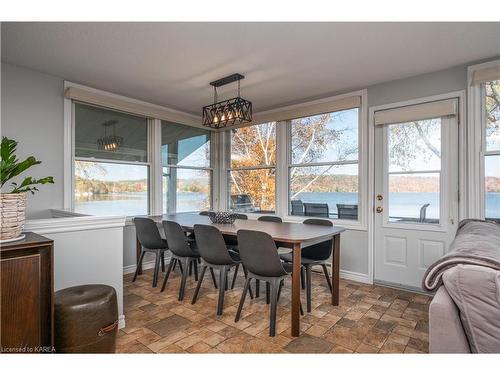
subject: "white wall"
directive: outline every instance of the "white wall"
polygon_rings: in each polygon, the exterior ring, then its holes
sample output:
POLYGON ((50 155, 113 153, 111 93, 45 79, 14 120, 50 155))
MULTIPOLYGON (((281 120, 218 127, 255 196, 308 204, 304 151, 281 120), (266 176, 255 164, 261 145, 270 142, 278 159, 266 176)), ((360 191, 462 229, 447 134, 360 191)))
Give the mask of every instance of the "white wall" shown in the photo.
POLYGON ((39 187, 39 192, 34 195, 29 194, 27 209, 27 218, 36 219, 50 216, 49 209, 59 209, 63 207, 63 79, 16 66, 2 63, 1 68, 1 135, 14 139, 18 141, 18 156, 20 160, 32 155, 43 162, 42 164, 32 167, 27 174, 36 178, 50 176, 54 176, 55 184, 51 185, 43 185, 39 187))

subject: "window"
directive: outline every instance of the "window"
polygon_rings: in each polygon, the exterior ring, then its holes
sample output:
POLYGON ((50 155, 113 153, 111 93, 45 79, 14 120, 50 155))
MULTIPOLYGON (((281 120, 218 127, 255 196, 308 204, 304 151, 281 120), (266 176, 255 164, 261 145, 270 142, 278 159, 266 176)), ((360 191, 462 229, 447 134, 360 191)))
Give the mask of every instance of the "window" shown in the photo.
POLYGON ((195 212, 211 209, 212 171, 211 165, 210 132, 199 128, 163 121, 161 125, 161 149, 163 197, 163 212, 168 214, 182 212, 195 212))
POLYGON ((75 133, 75 150, 74 207, 77 212, 95 215, 133 215, 148 214, 149 174, 149 166, 147 158, 148 119, 112 110, 75 103, 74 119, 75 133))
POLYGON ((441 118, 387 125, 387 143, 388 187, 389 201, 388 206, 390 222, 405 223, 428 223, 439 224, 440 215, 441 146, 441 145, 441 118))
POLYGON ((345 110, 322 114, 291 120, 289 124, 290 130, 290 163, 288 168, 289 188, 289 214, 297 216, 311 216, 352 220, 358 220, 359 184, 359 170, 358 166, 359 152, 359 107, 345 110))
POLYGON ((486 82, 482 86, 483 96, 484 115, 485 153, 484 162, 485 194, 484 198, 485 218, 500 221, 500 80, 495 80, 486 82))
POLYGON ((234 211, 243 212, 268 213, 275 213, 276 206, 276 122, 270 122, 262 124, 230 130, 231 145, 230 168, 228 172, 229 198, 229 208, 234 211))

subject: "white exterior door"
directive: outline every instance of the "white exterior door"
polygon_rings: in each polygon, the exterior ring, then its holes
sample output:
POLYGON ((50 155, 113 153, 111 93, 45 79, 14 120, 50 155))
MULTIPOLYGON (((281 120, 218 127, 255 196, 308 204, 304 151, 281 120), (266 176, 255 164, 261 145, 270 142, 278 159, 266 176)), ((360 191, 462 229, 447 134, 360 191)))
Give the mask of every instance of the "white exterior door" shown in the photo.
POLYGON ((427 267, 446 252, 455 234, 458 221, 458 128, 456 116, 445 116, 413 121, 407 121, 412 112, 418 116, 418 111, 409 111, 403 115, 404 122, 377 125, 375 131, 375 217, 374 278, 375 282, 406 287, 413 289, 420 289, 422 277, 427 267))

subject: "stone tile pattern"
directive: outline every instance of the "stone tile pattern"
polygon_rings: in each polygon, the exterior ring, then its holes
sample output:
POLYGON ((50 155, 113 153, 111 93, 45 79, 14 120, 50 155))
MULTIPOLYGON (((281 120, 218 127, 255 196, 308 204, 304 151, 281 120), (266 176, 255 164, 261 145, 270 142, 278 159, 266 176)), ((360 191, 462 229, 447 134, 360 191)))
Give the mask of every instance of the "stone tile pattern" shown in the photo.
MULTIPOLYGON (((405 291, 344 280, 340 281, 340 306, 331 306, 330 297, 323 275, 313 274, 313 292, 312 311, 301 318, 301 337, 293 338, 290 334, 290 280, 286 281, 278 306, 276 336, 269 338, 269 306, 265 302, 265 288, 261 287, 260 297, 251 301, 248 296, 239 322, 235 324, 234 319, 243 285, 243 278, 239 275, 235 288, 226 292, 224 313, 222 317, 216 317, 217 291, 213 286, 207 271, 197 304, 191 305, 191 299, 196 285, 193 278, 189 278, 184 301, 177 301, 180 279, 178 272, 172 273, 165 291, 160 293, 161 279, 157 288, 151 288, 152 272, 148 270, 138 277, 135 283, 131 283, 132 275, 124 276, 124 304, 126 320, 126 327, 118 332, 117 353, 428 353, 428 309, 431 297, 405 291)), ((305 306, 305 296, 302 290, 302 301, 305 306)))

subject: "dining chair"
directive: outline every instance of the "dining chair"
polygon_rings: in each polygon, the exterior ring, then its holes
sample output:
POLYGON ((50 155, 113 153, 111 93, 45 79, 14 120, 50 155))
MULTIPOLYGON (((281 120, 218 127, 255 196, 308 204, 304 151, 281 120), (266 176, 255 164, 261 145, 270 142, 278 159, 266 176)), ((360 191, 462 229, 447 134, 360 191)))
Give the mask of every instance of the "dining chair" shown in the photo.
MULTIPOLYGON (((235 318, 235 322, 239 321, 247 293, 250 287, 250 283, 252 279, 260 280, 270 284, 270 323, 269 336, 275 336, 277 306, 283 285, 284 279, 291 275, 292 269, 292 264, 288 263, 284 263, 280 260, 274 240, 270 235, 264 232, 247 230, 240 230, 236 233, 240 244, 240 251, 241 259, 248 272, 243 291, 235 318)), ((300 311, 303 315, 302 305, 300 305, 300 311)))
POLYGON ((337 208, 338 215, 338 219, 358 220, 358 205, 356 204, 349 205, 347 204, 336 204, 337 208))
POLYGON ((300 200, 291 200, 291 215, 298 216, 304 216, 304 206, 302 201, 300 200))
MULTIPOLYGON (((231 268, 235 267, 241 263, 241 259, 238 253, 227 249, 221 232, 216 227, 209 225, 195 224, 194 227, 195 238, 198 245, 198 249, 202 259, 202 269, 192 300, 192 304, 196 303, 203 280, 205 272, 207 268, 216 269, 219 271, 219 283, 218 285, 219 293, 217 309, 217 315, 223 315, 224 296, 227 288, 227 275, 231 268)), ((247 272, 245 267, 242 267, 246 277, 247 272)), ((253 298, 252 293, 250 298, 253 298)))
MULTIPOLYGON (((301 270, 305 270, 306 297, 307 311, 311 313, 312 296, 311 298, 312 290, 312 267, 318 265, 322 267, 330 292, 332 292, 332 286, 330 276, 329 278, 326 262, 330 257, 332 253, 332 240, 328 240, 320 243, 309 246, 303 248, 301 254, 301 270)), ((302 224, 312 225, 333 226, 331 221, 323 219, 305 219, 302 224)), ((280 258, 284 261, 291 264, 293 257, 293 253, 290 252, 285 254, 280 254, 280 258)), ((305 274, 301 271, 302 279, 305 274)))
POLYGON ((276 216, 261 216, 256 220, 260 221, 273 222, 281 223, 282 221, 282 219, 280 217, 276 216))
POLYGON ((155 253, 155 262, 152 286, 156 288, 158 279, 160 263, 161 262, 162 271, 165 270, 164 252, 168 250, 168 246, 166 241, 162 239, 156 223, 152 219, 136 217, 133 220, 136 230, 136 234, 141 246, 141 251, 135 272, 132 281, 135 282, 139 271, 142 267, 143 260, 146 253, 155 253))
POLYGON ((197 262, 200 255, 197 249, 196 242, 189 242, 181 226, 177 222, 171 221, 163 221, 162 223, 169 249, 172 253, 172 259, 167 270, 162 286, 161 291, 162 293, 165 289, 172 268, 177 262, 182 265, 182 274, 178 300, 182 301, 184 297, 186 284, 190 268, 193 267, 196 281, 198 280, 198 273, 197 262))
POLYGON ((199 215, 205 216, 208 216, 209 215, 209 211, 201 211, 200 210, 199 215))
POLYGON ((238 213, 234 213, 235 218, 241 220, 247 220, 248 218, 249 217, 245 214, 238 213))

